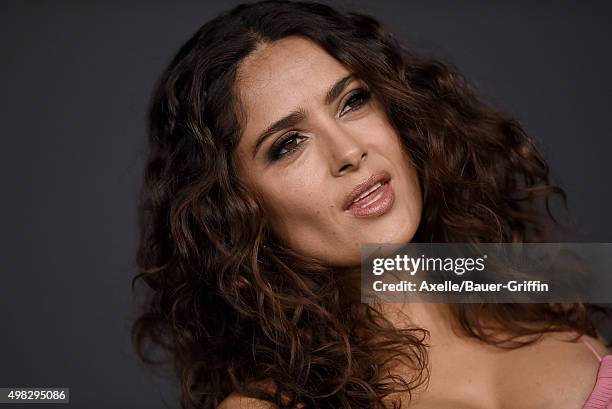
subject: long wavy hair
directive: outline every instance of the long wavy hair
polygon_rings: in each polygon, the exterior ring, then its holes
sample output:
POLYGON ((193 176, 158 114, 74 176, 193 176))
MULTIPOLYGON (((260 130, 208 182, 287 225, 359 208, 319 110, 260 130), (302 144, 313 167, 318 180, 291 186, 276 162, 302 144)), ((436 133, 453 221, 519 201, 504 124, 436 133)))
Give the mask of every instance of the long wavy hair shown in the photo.
MULTIPOLYGON (((516 120, 484 103, 452 64, 405 48, 373 18, 356 12, 343 12, 319 3, 268 1, 238 6, 203 25, 180 49, 156 84, 148 117, 148 151, 139 211, 140 241, 136 260, 139 271, 132 284, 144 283, 144 302, 131 331, 140 358, 153 364, 160 351, 173 367, 180 382, 182 407, 212 409, 233 392, 271 401, 279 407, 294 407, 298 402, 314 408, 380 408, 401 405, 391 397, 400 392, 409 393, 428 381, 427 329, 421 328, 395 328, 376 305, 361 304, 344 282, 351 275, 320 260, 307 258, 286 247, 271 231, 263 203, 237 179, 234 151, 240 138, 243 119, 235 87, 238 64, 260 44, 298 35, 315 43, 364 81, 380 101, 411 157, 422 187, 423 215, 413 242, 544 242, 558 223, 548 204, 555 195, 565 201, 564 191, 551 183, 548 166, 531 139, 516 120), (398 364, 409 366, 411 376, 397 376, 388 369, 398 364)), ((504 348, 516 348, 535 341, 545 332, 570 330, 594 336, 596 332, 587 312, 597 307, 581 304, 460 304, 449 306, 458 325, 467 335, 504 348)))

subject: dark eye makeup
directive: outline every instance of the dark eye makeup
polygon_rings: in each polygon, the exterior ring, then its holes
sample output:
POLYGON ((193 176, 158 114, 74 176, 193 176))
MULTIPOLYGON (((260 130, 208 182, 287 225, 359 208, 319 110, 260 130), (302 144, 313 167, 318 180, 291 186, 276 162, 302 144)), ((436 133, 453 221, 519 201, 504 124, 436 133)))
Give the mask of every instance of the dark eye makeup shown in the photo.
MULTIPOLYGON (((268 160, 271 162, 277 161, 286 157, 287 157, 300 149, 307 137, 296 131, 292 131, 279 138, 271 147, 268 154, 268 160)), ((356 111, 363 107, 371 98, 371 94, 369 90, 363 88, 359 88, 351 91, 346 97, 337 116, 341 117, 352 111, 356 111)))
POLYGON ((359 88, 350 92, 346 97, 339 115, 342 116, 351 111, 355 111, 361 108, 364 104, 368 102, 371 96, 370 91, 363 88, 359 88))

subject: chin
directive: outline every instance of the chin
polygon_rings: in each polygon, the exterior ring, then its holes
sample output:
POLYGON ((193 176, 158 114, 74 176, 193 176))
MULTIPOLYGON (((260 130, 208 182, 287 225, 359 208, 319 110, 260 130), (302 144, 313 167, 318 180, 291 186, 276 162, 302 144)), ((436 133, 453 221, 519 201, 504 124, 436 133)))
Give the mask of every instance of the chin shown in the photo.
POLYGON ((386 244, 402 244, 410 242, 413 239, 416 229, 411 226, 407 228, 401 230, 397 230, 397 223, 396 226, 396 230, 392 231, 386 230, 382 231, 377 234, 370 235, 362 242, 386 244))

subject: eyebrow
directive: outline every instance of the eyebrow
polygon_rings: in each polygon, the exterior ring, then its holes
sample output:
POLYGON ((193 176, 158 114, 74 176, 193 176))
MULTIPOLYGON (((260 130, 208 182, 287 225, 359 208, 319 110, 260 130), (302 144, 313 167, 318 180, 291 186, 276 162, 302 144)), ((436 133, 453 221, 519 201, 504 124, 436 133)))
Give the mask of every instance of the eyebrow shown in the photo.
MULTIPOLYGON (((299 107, 298 109, 290 113, 269 126, 260 134, 252 151, 253 159, 267 138, 282 130, 293 127, 306 118, 306 111, 299 107)), ((329 89, 326 94, 324 101, 326 105, 330 105, 333 101, 337 99, 351 81, 355 79, 355 75, 351 74, 333 84, 329 89)))

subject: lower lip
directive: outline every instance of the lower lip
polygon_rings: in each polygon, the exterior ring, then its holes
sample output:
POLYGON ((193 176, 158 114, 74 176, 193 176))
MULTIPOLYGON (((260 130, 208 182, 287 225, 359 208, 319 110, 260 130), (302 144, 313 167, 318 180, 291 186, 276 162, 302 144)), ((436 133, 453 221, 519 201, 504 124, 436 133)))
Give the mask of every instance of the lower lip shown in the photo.
POLYGON ((379 199, 365 207, 362 208, 354 205, 345 211, 354 217, 375 217, 383 215, 392 207, 394 200, 394 193, 389 181, 381 186, 375 194, 376 195, 382 193, 382 195, 379 199))

